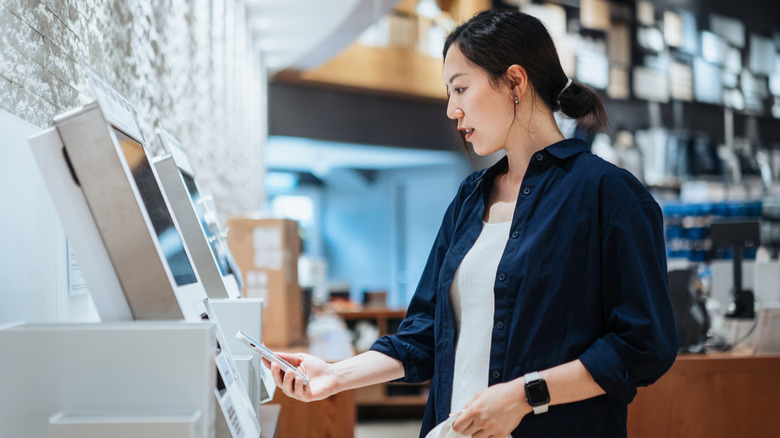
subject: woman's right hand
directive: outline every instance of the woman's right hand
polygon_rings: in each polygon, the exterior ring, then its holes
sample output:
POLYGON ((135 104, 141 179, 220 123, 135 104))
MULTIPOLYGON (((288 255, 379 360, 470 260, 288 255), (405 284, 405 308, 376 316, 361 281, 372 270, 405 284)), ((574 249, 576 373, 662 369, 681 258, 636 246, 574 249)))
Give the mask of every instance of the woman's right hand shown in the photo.
POLYGON ((282 371, 278 364, 269 362, 263 358, 264 365, 270 368, 276 385, 289 397, 303 401, 308 402, 324 399, 338 392, 338 386, 337 377, 332 365, 312 355, 300 353, 296 354, 276 353, 286 361, 297 368, 309 377, 309 382, 306 386, 290 372, 286 373, 282 371))

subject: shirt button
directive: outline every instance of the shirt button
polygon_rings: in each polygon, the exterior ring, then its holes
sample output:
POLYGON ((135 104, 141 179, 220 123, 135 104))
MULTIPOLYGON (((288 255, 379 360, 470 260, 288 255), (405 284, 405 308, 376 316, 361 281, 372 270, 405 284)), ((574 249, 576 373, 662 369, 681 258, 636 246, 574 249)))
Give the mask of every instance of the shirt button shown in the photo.
POLYGON ((498 370, 492 372, 492 377, 495 379, 499 379, 501 375, 501 374, 498 370))
POLYGON ((518 231, 514 231, 511 236, 513 238, 517 238, 519 236, 519 232, 518 231))
POLYGON ((542 161, 544 157, 543 156, 541 153, 540 154, 536 154, 536 156, 535 156, 537 161, 542 161))
POLYGON ((500 321, 496 323, 496 327, 500 330, 501 329, 503 329, 504 325, 502 321, 501 323, 500 321))
POLYGON ((503 273, 500 273, 498 279, 499 277, 499 280, 503 281, 506 277, 507 276, 503 273))
POLYGON ((531 193, 531 189, 529 187, 525 187, 523 190, 523 192, 525 195, 529 195, 531 193))

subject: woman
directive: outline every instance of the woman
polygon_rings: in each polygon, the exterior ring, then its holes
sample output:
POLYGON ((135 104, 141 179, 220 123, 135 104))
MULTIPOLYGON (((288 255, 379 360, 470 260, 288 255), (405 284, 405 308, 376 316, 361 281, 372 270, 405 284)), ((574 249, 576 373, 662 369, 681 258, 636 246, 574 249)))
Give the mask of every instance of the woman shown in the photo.
POLYGON ((283 356, 307 372, 312 381, 305 387, 274 365, 272 369, 277 384, 289 396, 308 401, 321 399, 343 390, 398 379, 408 382, 432 381, 421 437, 456 413, 450 427, 457 432, 471 437, 625 437, 627 409, 639 385, 647 385, 658 379, 673 363, 679 346, 668 294, 661 210, 635 177, 591 154, 585 142, 563 138, 552 113, 558 110, 595 130, 607 127, 603 107, 593 91, 565 77, 549 34, 539 20, 517 11, 491 10, 479 14, 453 31, 445 43, 444 75, 449 96, 447 114, 479 156, 503 150, 507 156, 492 167, 469 175, 447 210, 418 287, 397 334, 381 338, 364 354, 331 365, 304 354, 283 356))

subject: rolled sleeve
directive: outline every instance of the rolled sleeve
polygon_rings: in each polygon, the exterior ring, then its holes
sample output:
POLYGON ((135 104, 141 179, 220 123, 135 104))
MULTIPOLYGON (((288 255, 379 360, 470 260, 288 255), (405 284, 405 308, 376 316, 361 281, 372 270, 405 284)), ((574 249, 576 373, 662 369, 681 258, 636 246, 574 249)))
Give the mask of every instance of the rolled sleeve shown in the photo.
POLYGON ((402 362, 405 374, 401 381, 409 383, 418 383, 426 381, 433 377, 434 349, 433 335, 434 331, 432 315, 424 314, 417 314, 405 318, 399 330, 395 335, 383 336, 372 345, 371 349, 397 359, 402 362))
POLYGON ((661 212, 654 200, 646 200, 621 211, 610 224, 602 241, 601 283, 602 313, 607 328, 606 333, 592 344, 579 358, 596 382, 609 395, 629 404, 636 394, 636 386, 645 386, 654 382, 668 370, 675 360, 679 344, 669 297, 661 212))

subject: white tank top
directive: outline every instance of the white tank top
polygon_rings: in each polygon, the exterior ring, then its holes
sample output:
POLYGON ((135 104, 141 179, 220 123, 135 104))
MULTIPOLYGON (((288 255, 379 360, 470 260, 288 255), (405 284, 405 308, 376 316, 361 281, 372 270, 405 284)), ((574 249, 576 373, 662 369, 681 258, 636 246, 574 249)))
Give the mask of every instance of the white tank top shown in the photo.
POLYGON ((478 392, 488 388, 490 351, 494 313, 494 285, 498 267, 508 239, 511 222, 484 223, 483 229, 473 246, 465 256, 457 270, 451 286, 450 297, 456 328, 456 346, 452 396, 450 413, 460 411, 478 392))

